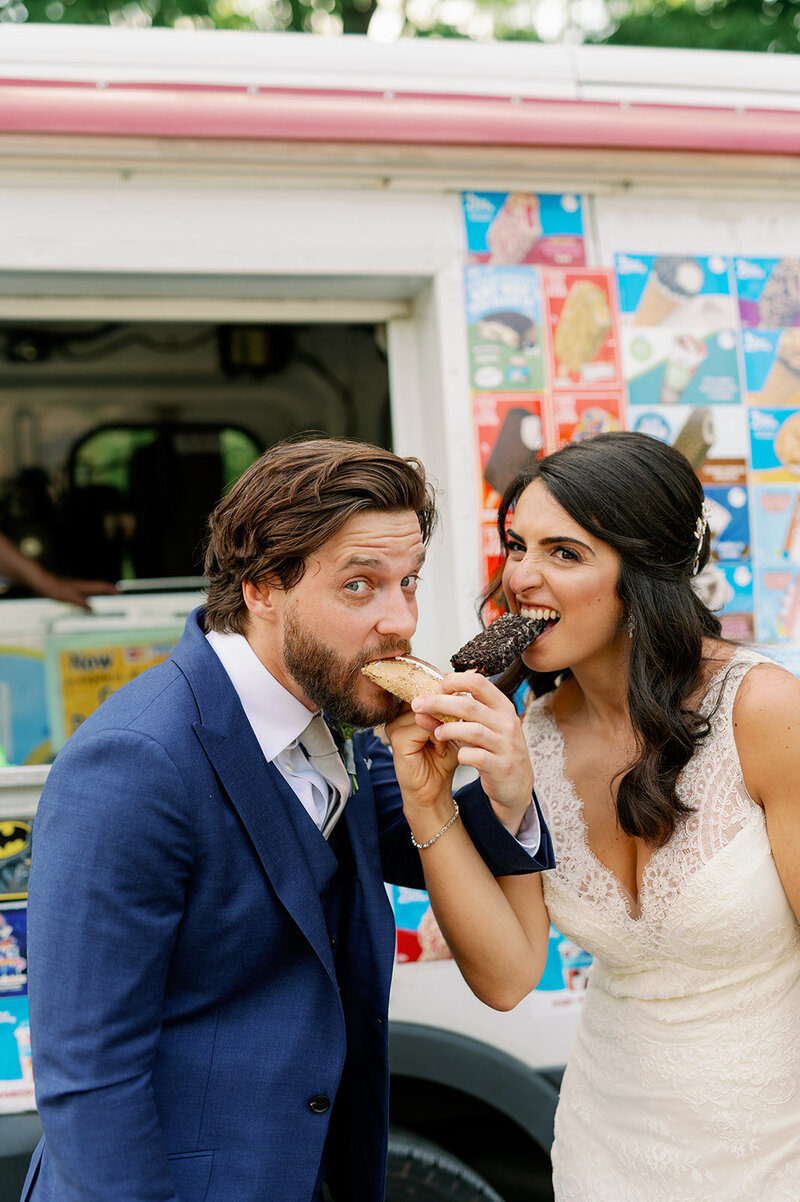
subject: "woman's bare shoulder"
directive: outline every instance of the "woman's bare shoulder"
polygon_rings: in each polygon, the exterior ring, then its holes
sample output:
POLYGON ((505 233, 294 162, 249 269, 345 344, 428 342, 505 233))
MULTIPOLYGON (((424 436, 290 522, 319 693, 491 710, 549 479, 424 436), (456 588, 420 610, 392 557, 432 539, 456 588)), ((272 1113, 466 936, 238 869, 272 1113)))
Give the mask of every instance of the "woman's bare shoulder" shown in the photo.
POLYGON ((767 733, 765 727, 772 723, 786 719, 800 721, 800 680, 780 665, 768 661, 756 662, 747 672, 738 689, 734 705, 734 722, 751 724, 767 733))

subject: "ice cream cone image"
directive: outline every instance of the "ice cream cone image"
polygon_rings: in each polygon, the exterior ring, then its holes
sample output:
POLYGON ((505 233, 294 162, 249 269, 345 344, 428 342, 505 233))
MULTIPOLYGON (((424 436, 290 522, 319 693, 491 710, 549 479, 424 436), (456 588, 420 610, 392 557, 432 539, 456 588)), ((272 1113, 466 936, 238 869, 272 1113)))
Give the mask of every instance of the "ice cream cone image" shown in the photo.
POLYGON ((680 256, 666 256, 659 256, 654 260, 652 270, 633 318, 633 324, 637 326, 656 326, 667 320, 679 305, 701 292, 704 280, 703 269, 697 259, 680 256))
POLYGON ((800 375, 780 360, 776 360, 773 365, 766 380, 763 388, 758 397, 759 404, 764 407, 776 407, 792 405, 800 405, 800 375))
POLYGON ((774 441, 774 450, 777 457, 786 469, 795 475, 800 475, 800 413, 793 413, 785 420, 778 431, 774 441))
POLYGON ((659 402, 666 404, 678 403, 700 365, 707 356, 707 348, 705 342, 690 335, 680 335, 674 339, 666 364, 659 402))
POLYGON ((775 407, 793 405, 800 405, 800 328, 783 330, 776 347, 776 357, 759 396, 759 404, 765 407, 775 407))
POLYGON ((634 316, 633 324, 639 326, 655 326, 660 324, 668 318, 681 302, 680 298, 673 295, 664 289, 655 276, 651 275, 646 286, 634 316))
POLYGON ((792 327, 800 317, 800 261, 796 258, 784 258, 777 263, 765 285, 759 303, 759 325, 770 328, 792 327))

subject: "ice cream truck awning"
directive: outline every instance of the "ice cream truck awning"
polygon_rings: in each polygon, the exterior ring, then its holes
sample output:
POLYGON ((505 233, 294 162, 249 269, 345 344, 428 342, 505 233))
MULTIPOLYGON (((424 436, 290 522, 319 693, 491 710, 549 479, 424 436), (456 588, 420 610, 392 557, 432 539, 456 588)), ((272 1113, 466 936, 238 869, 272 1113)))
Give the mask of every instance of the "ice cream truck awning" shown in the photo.
POLYGON ((0 55, 0 133, 313 143, 543 148, 788 155, 800 153, 800 86, 792 56, 600 47, 568 47, 513 43, 487 45, 424 40, 378 45, 365 38, 147 30, 6 25, 0 55))

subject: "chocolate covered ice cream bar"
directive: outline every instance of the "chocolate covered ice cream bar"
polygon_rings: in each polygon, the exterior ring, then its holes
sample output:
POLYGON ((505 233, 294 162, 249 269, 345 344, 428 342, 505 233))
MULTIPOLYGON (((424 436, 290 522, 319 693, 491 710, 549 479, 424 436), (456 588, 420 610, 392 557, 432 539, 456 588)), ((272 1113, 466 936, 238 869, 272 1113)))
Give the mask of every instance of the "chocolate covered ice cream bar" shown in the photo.
POLYGON ((526 650, 543 631, 547 623, 543 618, 534 618, 519 614, 504 614, 491 623, 486 629, 462 646, 451 658, 453 669, 458 672, 474 670, 488 676, 498 675, 512 664, 514 660, 526 650))

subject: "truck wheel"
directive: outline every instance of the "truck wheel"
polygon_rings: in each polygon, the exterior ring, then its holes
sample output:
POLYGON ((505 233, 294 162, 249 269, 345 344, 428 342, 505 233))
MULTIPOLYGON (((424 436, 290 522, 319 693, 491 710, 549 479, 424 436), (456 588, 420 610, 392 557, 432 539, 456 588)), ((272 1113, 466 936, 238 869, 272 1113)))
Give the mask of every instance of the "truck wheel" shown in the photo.
POLYGON ((502 1198, 489 1186, 487 1182, 461 1161, 436 1145, 407 1132, 393 1130, 389 1137, 386 1202, 503 1202, 502 1198))

